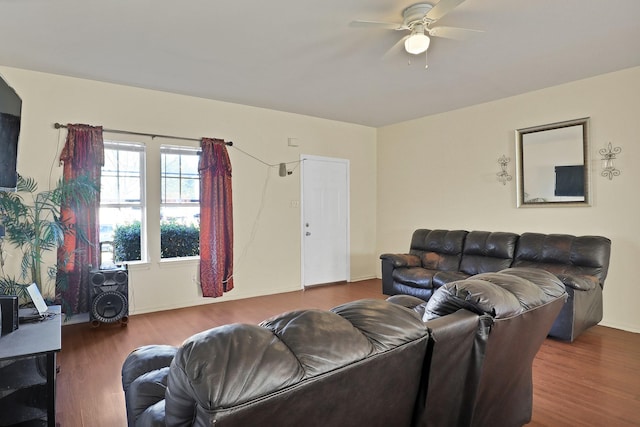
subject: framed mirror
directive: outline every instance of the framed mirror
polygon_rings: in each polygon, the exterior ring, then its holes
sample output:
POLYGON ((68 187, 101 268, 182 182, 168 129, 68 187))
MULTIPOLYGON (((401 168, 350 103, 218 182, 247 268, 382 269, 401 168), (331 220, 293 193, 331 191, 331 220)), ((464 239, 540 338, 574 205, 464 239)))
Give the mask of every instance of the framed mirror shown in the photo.
POLYGON ((517 207, 566 206, 590 206, 588 137, 589 117, 521 129, 516 130, 517 207))

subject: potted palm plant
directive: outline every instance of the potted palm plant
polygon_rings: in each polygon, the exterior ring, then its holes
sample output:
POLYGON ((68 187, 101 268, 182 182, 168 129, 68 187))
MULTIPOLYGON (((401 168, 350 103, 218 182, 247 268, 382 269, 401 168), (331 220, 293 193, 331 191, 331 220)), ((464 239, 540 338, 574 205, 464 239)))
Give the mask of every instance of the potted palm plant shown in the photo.
POLYGON ((55 187, 49 190, 39 191, 36 181, 32 178, 18 176, 17 192, 0 192, 0 222, 4 226, 6 234, 5 241, 22 252, 18 278, 5 274, 5 265, 4 248, 0 247, 0 294, 11 294, 23 297, 26 295, 26 287, 32 283, 36 283, 42 293, 48 295, 44 286, 56 278, 56 266, 45 266, 44 255, 50 251, 56 251, 64 241, 64 236, 70 228, 60 218, 61 204, 65 201, 71 204, 92 201, 99 190, 95 184, 85 177, 66 182, 60 179, 55 187), (43 270, 47 271, 46 279, 43 270))

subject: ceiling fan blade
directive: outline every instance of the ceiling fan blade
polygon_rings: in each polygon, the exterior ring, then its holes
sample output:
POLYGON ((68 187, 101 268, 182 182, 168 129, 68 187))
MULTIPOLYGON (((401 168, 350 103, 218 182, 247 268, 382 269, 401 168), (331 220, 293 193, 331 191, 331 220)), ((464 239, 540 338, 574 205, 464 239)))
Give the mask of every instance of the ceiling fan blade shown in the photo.
POLYGON ((404 50, 404 41, 410 36, 408 35, 403 37, 388 50, 385 53, 381 59, 386 60, 404 50))
POLYGON ((407 30, 408 28, 404 24, 400 23, 395 23, 376 21, 360 20, 356 20, 349 23, 350 27, 375 27, 394 30, 407 30))
POLYGON ((459 5, 466 0, 441 0, 426 14, 426 18, 432 21, 437 21, 459 5))
POLYGON ((478 34, 478 33, 482 33, 485 31, 480 30, 461 28, 455 27, 439 26, 436 27, 431 28, 427 29, 429 36, 445 38, 457 40, 466 40, 478 34))

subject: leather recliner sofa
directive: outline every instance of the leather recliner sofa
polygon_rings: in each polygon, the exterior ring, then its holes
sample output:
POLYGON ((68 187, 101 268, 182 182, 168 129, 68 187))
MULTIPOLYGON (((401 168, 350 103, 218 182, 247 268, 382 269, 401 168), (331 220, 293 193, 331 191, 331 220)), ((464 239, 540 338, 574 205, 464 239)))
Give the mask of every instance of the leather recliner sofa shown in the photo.
POLYGON ((425 366, 431 367, 424 374, 423 389, 427 391, 417 400, 418 409, 413 425, 423 427, 474 426, 512 427, 521 426, 531 421, 533 402, 532 366, 533 360, 567 298, 565 287, 555 275, 540 269, 510 268, 497 273, 482 273, 463 280, 448 283, 439 288, 426 303, 420 298, 404 295, 391 296, 388 300, 412 309, 422 317, 431 334, 425 366), (458 324, 464 319, 471 320, 470 328, 463 334, 458 324))
POLYGON ((163 345, 142 347, 129 354, 122 368, 122 378, 129 426, 363 426, 410 426, 413 415, 414 403, 420 386, 421 374, 429 336, 427 329, 416 314, 403 307, 380 300, 361 300, 336 307, 330 311, 305 310, 286 313, 264 321, 259 325, 232 324, 205 331, 188 338, 179 348, 163 345))
POLYGON ((481 273, 496 272, 509 267, 527 267, 543 269, 556 275, 566 286, 568 300, 551 329, 549 336, 572 342, 586 329, 599 323, 603 317, 602 293, 609 266, 611 242, 608 238, 600 236, 576 236, 565 234, 517 233, 456 230, 440 230, 418 229, 412 235, 409 254, 381 254, 383 293, 387 295, 407 294, 427 301, 437 289, 445 284, 481 273))
POLYGON ((166 345, 146 346, 133 351, 123 363, 122 378, 129 426, 341 426, 439 426, 522 425, 531 419, 531 367, 533 359, 566 297, 564 287, 554 275, 531 269, 512 269, 504 272, 477 276, 445 285, 439 289, 428 303, 409 296, 392 297, 391 301, 363 300, 345 304, 329 311, 305 310, 282 314, 256 325, 227 325, 194 335, 177 348, 166 345))

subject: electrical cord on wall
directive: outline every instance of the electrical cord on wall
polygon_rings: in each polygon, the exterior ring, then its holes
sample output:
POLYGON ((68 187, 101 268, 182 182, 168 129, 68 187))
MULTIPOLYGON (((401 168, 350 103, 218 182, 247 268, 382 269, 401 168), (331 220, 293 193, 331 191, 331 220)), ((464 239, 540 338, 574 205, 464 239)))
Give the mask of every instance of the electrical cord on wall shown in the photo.
POLYGON ((59 151, 60 147, 60 143, 62 135, 61 132, 61 128, 58 128, 58 135, 56 148, 54 156, 52 160, 49 174, 48 183, 48 187, 50 191, 52 185, 51 181, 54 167, 55 165, 57 154, 59 151))
POLYGON ((237 259, 234 263, 233 273, 222 282, 227 283, 235 274, 236 268, 242 265, 248 251, 248 249, 252 244, 257 234, 259 222, 266 203, 266 197, 271 174, 270 169, 278 165, 269 165, 257 159, 255 159, 268 166, 266 170, 267 171, 262 190, 261 199, 251 230, 248 241, 244 246, 237 259))

